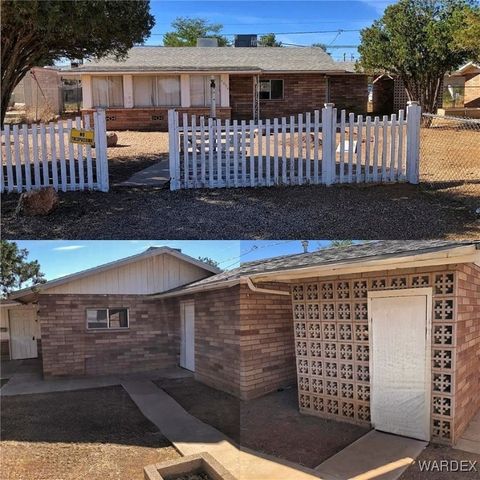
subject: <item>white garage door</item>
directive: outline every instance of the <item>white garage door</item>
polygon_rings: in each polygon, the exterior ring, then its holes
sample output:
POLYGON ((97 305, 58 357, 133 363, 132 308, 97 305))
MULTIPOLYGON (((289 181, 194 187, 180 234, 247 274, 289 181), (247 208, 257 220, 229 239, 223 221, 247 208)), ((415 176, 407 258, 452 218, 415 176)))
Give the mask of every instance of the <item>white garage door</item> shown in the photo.
POLYGON ((10 335, 11 357, 13 359, 21 359, 34 358, 38 357, 37 346, 38 328, 36 311, 32 309, 13 309, 9 311, 10 335))
POLYGON ((414 289, 401 291, 369 292, 371 368, 371 411, 372 425, 379 430, 427 441, 430 437, 430 385, 431 289, 414 289))

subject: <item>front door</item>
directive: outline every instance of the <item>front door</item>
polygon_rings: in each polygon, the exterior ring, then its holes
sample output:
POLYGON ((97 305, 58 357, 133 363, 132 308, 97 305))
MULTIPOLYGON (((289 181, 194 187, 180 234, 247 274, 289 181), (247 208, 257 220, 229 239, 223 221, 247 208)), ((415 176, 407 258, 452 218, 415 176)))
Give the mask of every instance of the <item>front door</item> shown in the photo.
POLYGON ((17 310, 13 309, 9 311, 10 335, 11 357, 13 359, 20 359, 35 358, 38 356, 37 347, 37 335, 38 330, 36 320, 37 315, 35 310, 31 309, 19 309, 17 310))
POLYGON ((369 292, 370 333, 371 407, 371 421, 374 428, 381 431, 392 433, 427 441, 430 439, 430 393, 431 383, 430 359, 431 315, 431 289, 412 289, 395 291, 369 292))
POLYGON ((180 366, 191 371, 195 371, 195 311, 193 302, 181 302, 180 306, 181 312, 181 343, 180 362, 180 366))

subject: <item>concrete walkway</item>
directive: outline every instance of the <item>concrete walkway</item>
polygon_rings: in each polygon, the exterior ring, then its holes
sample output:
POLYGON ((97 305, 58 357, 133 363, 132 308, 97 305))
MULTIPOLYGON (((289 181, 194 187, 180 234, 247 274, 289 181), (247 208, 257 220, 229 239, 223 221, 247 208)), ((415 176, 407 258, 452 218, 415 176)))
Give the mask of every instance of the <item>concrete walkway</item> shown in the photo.
POLYGON ((368 433, 350 445, 315 468, 323 477, 338 480, 397 480, 403 472, 416 458, 428 444, 427 442, 380 432, 373 430, 368 433))
POLYGON ((146 417, 156 425, 165 437, 184 455, 190 455, 203 452, 207 452, 239 480, 317 480, 321 477, 325 480, 331 480, 309 469, 246 449, 238 447, 226 436, 214 428, 204 423, 184 410, 175 400, 151 382, 138 380, 129 380, 121 383, 142 413, 146 417))
POLYGON ((473 418, 464 432, 457 443, 455 444, 454 448, 468 452, 473 453, 480 455, 480 412, 478 412, 476 416, 473 418))
POLYGON ((160 187, 166 184, 170 180, 169 164, 168 160, 163 160, 147 168, 137 172, 127 180, 118 184, 121 186, 137 187, 141 186, 160 187))
POLYGON ((182 378, 191 376, 191 373, 181 368, 173 368, 156 370, 152 371, 122 375, 123 376, 115 375, 76 377, 68 378, 69 377, 55 378, 45 380, 42 376, 41 371, 31 371, 20 368, 6 376, 2 370, 2 376, 9 378, 9 380, 0 390, 0 396, 6 396, 48 393, 66 391, 70 391, 121 385, 124 380, 133 379, 140 379, 144 381, 152 379, 165 378, 182 378))

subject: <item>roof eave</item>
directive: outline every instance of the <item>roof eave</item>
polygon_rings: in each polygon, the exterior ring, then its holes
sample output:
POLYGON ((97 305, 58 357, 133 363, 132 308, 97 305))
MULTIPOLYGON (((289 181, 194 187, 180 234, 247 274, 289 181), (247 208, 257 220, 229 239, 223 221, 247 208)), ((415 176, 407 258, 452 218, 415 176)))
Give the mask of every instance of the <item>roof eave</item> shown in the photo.
POLYGON ((169 247, 159 247, 154 249, 143 252, 139 254, 124 258, 85 270, 40 284, 17 291, 9 295, 8 299, 11 300, 19 299, 25 296, 35 294, 53 287, 61 285, 115 268, 148 258, 163 254, 169 254, 179 259, 215 274, 221 273, 220 269, 200 261, 169 247))
POLYGON ((356 273, 364 273, 372 271, 434 266, 461 263, 474 263, 480 266, 480 250, 476 244, 437 247, 426 252, 425 250, 410 254, 401 253, 358 258, 352 260, 338 261, 294 268, 281 268, 267 272, 246 274, 233 279, 221 280, 203 285, 182 288, 176 291, 161 293, 152 296, 156 298, 170 298, 224 288, 245 282, 249 279, 259 281, 287 281, 296 279, 356 273))

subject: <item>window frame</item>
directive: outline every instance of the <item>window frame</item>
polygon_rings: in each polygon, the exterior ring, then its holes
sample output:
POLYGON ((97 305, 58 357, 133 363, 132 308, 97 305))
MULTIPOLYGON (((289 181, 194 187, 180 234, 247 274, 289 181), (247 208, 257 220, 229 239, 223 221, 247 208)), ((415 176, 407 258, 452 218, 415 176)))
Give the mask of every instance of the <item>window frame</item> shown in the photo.
MULTIPOLYGON (((193 108, 209 108, 211 104, 210 93, 210 83, 212 75, 206 74, 194 74, 190 76, 189 86, 190 92, 190 106, 193 108), (203 94, 204 100, 202 104, 195 104, 192 100, 192 77, 198 78, 202 78, 203 82, 203 94)), ((222 105, 222 78, 220 74, 214 74, 214 79, 216 83, 216 90, 218 87, 218 93, 216 96, 216 106, 218 107, 222 105)))
POLYGON ((130 322, 129 307, 89 307, 85 309, 85 315, 86 327, 87 331, 120 331, 129 330, 130 326, 130 322), (107 313, 107 327, 89 327, 88 312, 92 310, 97 311, 101 310, 105 310, 107 313), (110 310, 126 310, 127 326, 125 327, 110 327, 110 310))
POLYGON ((133 108, 174 108, 181 107, 182 103, 182 90, 181 75, 161 75, 155 74, 153 75, 133 75, 132 83, 133 97, 133 108), (153 105, 149 106, 139 106, 136 101, 135 96, 135 79, 141 78, 139 77, 154 79, 153 105), (159 81, 162 79, 175 79, 178 83, 178 103, 173 105, 161 104, 159 102, 159 81))
POLYGON ((91 83, 92 93, 92 107, 95 108, 111 109, 120 108, 125 108, 125 92, 123 75, 110 75, 93 75, 91 83), (107 86, 106 90, 107 96, 107 101, 108 105, 104 106, 98 105, 94 105, 93 98, 94 100, 94 94, 93 89, 94 83, 94 79, 98 81, 99 80, 107 81, 107 86), (120 86, 121 84, 121 88, 122 106, 115 105, 117 106, 111 106, 110 91, 108 87, 108 78, 121 78, 120 86))
POLYGON ((261 93, 266 93, 260 91, 260 85, 259 86, 259 96, 260 101, 279 101, 284 100, 284 79, 278 79, 273 78, 269 79, 260 79, 259 82, 260 84, 263 82, 268 82, 269 86, 268 95, 269 93, 269 98, 261 98, 261 93), (271 97, 272 91, 271 82, 273 81, 277 81, 281 82, 282 87, 281 92, 281 97, 272 99, 271 97))

